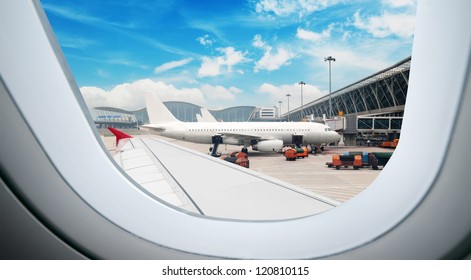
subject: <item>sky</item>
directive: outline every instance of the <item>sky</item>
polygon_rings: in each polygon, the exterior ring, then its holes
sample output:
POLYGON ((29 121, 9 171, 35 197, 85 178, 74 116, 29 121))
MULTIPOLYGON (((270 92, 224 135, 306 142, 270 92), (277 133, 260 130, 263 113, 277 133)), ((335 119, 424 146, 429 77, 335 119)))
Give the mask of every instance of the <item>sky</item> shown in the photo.
POLYGON ((330 55, 336 59, 331 65, 332 92, 377 72, 411 55, 415 22, 416 0, 362 0, 352 1, 330 0, 233 0, 229 1, 189 0, 76 0, 40 0, 82 94, 89 107, 106 106, 135 110, 145 107, 143 93, 154 92, 164 101, 185 101, 213 110, 245 105, 263 107, 281 106, 281 113, 287 112, 288 98, 291 110, 301 105, 301 80, 305 83, 302 89, 303 105, 329 93, 329 63, 323 60, 330 55))

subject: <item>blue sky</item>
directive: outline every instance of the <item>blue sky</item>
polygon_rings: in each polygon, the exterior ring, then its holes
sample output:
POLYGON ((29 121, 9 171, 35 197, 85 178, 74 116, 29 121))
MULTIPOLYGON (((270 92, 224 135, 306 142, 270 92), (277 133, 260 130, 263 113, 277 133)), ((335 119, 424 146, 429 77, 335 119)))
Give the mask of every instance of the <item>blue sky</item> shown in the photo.
POLYGON ((40 0, 43 6, 74 76, 89 107, 100 106, 113 106, 132 110, 144 107, 143 93, 156 92, 164 101, 173 100, 190 102, 212 109, 243 105, 252 105, 266 107, 279 105, 278 101, 282 101, 282 113, 287 111, 287 93, 291 94, 290 109, 301 105, 300 81, 304 81, 303 92, 304 104, 328 93, 328 63, 324 62, 324 56, 334 56, 336 60, 332 65, 332 91, 336 90, 387 67, 411 55, 415 17, 416 0, 349 1, 331 0, 258 0, 204 1, 180 0, 157 1, 145 0, 82 0, 78 1, 40 0))

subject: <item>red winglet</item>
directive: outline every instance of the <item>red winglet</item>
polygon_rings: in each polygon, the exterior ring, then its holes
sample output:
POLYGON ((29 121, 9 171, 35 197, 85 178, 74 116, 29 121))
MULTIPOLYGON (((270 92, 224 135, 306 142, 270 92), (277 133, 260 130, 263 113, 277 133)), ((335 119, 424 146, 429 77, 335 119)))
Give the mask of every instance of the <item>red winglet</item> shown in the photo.
POLYGON ((116 137, 116 145, 118 145, 118 142, 122 139, 134 138, 131 136, 121 131, 111 127, 108 127, 108 128, 116 137))

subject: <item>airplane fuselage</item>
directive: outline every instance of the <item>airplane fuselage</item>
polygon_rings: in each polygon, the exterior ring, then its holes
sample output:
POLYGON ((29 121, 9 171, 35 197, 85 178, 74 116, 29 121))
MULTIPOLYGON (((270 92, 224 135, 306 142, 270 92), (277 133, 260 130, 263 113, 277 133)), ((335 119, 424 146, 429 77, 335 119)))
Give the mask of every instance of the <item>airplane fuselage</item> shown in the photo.
POLYGON ((211 144, 213 135, 222 135, 224 144, 242 145, 247 146, 254 144, 254 139, 258 138, 262 141, 268 139, 275 139, 283 141, 283 145, 293 144, 293 136, 301 136, 302 140, 301 144, 320 144, 338 141, 340 138, 339 134, 323 124, 307 122, 211 122, 185 123, 181 122, 177 123, 173 122, 168 124, 148 125, 143 126, 152 129, 160 135, 171 138, 186 141, 198 143, 211 144))

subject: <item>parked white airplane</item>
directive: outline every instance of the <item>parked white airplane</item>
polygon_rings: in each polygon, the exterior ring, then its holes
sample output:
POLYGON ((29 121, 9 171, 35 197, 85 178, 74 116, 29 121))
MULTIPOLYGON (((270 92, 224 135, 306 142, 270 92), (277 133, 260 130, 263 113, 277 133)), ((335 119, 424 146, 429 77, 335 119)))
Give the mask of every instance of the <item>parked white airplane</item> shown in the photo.
POLYGON ((340 140, 340 135, 336 132, 326 125, 312 122, 201 122, 187 123, 177 120, 159 99, 154 94, 147 94, 145 97, 150 124, 142 126, 154 131, 163 136, 175 139, 198 143, 213 144, 211 151, 211 155, 218 156, 217 149, 219 144, 243 145, 245 147, 252 146, 252 149, 263 152, 274 152, 281 151, 284 145, 293 144, 297 145, 306 144, 312 144, 316 145, 334 142, 340 140))

